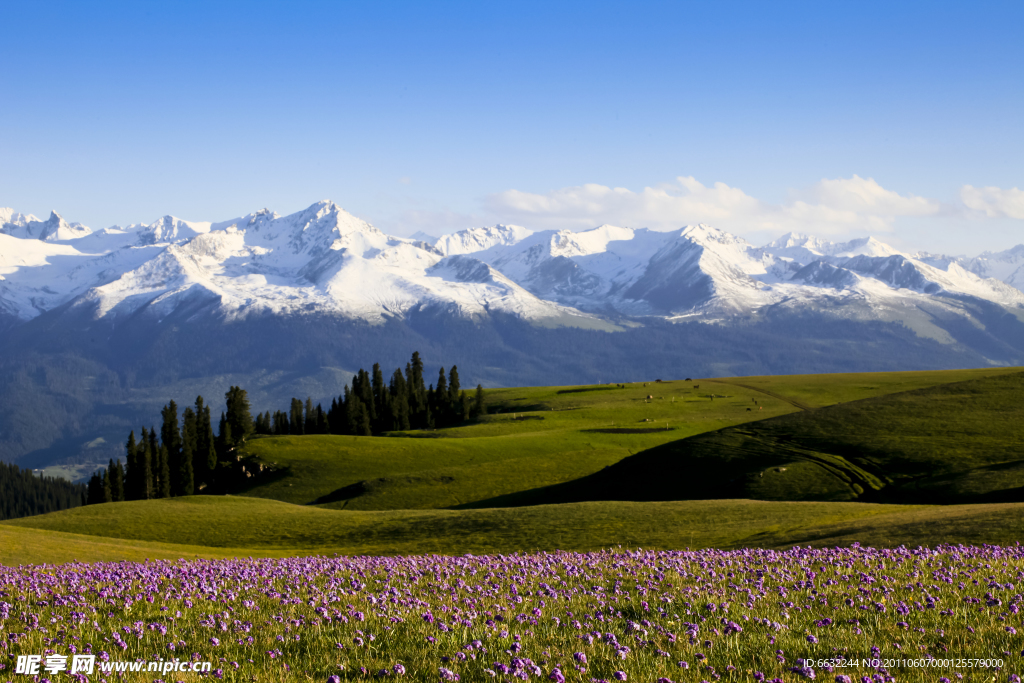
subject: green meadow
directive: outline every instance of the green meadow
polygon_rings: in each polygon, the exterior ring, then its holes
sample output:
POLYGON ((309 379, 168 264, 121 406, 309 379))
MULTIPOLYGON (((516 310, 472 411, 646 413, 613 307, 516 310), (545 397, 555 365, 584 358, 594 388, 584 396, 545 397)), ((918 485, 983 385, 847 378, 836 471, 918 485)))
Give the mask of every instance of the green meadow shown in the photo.
POLYGON ((551 549, 586 550, 615 546, 654 548, 747 547, 841 544, 856 540, 866 544, 1009 543, 1024 537, 1024 452, 1023 374, 1018 367, 979 370, 702 379, 575 387, 541 387, 489 390, 486 395, 488 414, 471 424, 429 432, 394 433, 384 437, 308 436, 251 438, 232 465, 255 474, 229 496, 203 496, 97 505, 0 523, 0 563, 18 563, 185 557, 281 556, 303 554, 495 553, 551 549))
POLYGON ((652 502, 611 501, 472 510, 402 510, 369 512, 323 509, 268 500, 233 497, 194 496, 185 498, 103 504, 0 523, 0 561, 4 564, 150 558, 318 555, 487 554, 542 550, 593 550, 617 546, 652 549, 772 547, 847 545, 854 541, 876 546, 995 543, 1006 544, 1024 537, 1024 503, 945 506, 912 506, 859 503, 781 502, 741 500, 707 500, 652 502))

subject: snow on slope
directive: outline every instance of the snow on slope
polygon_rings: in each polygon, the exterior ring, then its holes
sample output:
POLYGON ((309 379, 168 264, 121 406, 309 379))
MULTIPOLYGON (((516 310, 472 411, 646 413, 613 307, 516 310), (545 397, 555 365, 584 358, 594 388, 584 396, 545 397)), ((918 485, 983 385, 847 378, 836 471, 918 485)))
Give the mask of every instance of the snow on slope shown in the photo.
POLYGON ((402 316, 417 308, 437 306, 471 318, 496 310, 531 319, 593 326, 598 320, 559 304, 542 300, 471 256, 446 256, 423 241, 391 237, 326 200, 284 218, 267 209, 221 223, 189 222, 168 215, 151 224, 114 228, 51 244, 38 229, 26 230, 32 221, 20 220, 21 238, 0 233, 0 307, 25 320, 67 302, 89 309, 96 317, 117 318, 144 312, 160 319, 173 312, 212 309, 233 317, 263 310, 276 313, 325 312, 377 322, 386 316, 402 316))
POLYGON ((934 257, 938 260, 955 263, 963 268, 984 278, 995 278, 1024 291, 1024 243, 1002 252, 986 252, 975 258, 963 258, 934 257))
POLYGON ((260 311, 282 313, 325 312, 372 321, 434 307, 470 318, 500 311, 532 320, 562 320, 591 326, 602 316, 720 317, 752 313, 773 305, 827 309, 850 304, 877 311, 934 304, 956 310, 955 298, 975 297, 1013 308, 1024 308, 1024 246, 972 259, 903 253, 871 237, 838 243, 792 232, 762 247, 703 224, 666 232, 603 225, 587 231, 538 231, 503 225, 462 231, 430 241, 391 237, 327 200, 285 217, 266 209, 220 223, 194 222, 166 216, 152 223, 96 231, 64 221, 56 212, 46 221, 0 209, 0 308, 25 320, 65 303, 90 307, 94 315, 118 317, 144 311, 161 318, 173 311, 211 309, 233 317, 260 311))
POLYGON ((10 209, 0 209, 0 233, 20 238, 35 239, 50 241, 62 241, 76 239, 89 234, 93 231, 79 223, 67 223, 57 212, 52 212, 49 218, 45 221, 41 221, 31 215, 19 214, 15 213, 10 209))

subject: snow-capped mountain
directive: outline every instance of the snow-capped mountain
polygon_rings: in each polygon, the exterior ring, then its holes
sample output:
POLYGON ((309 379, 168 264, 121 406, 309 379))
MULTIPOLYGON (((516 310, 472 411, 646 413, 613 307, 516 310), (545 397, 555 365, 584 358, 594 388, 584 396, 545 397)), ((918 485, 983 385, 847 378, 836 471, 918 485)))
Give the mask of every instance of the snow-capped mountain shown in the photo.
POLYGON ((86 228, 74 229, 55 214, 45 224, 17 215, 17 222, 6 222, 0 235, 0 308, 25 321, 63 304, 89 308, 97 318, 118 319, 146 312, 160 318, 183 306, 213 308, 232 317, 258 312, 285 313, 320 312, 373 321, 389 316, 400 316, 417 307, 440 307, 470 318, 496 310, 532 320, 562 320, 564 324, 600 325, 600 321, 554 302, 542 300, 482 262, 455 252, 450 256, 422 241, 391 237, 326 200, 285 218, 266 210, 221 223, 185 221, 168 215, 149 225, 140 224, 93 233, 86 228))
POLYGON ((52 212, 49 218, 45 221, 41 221, 33 215, 16 213, 10 208, 0 208, 0 233, 20 238, 35 239, 50 241, 61 241, 70 240, 85 236, 91 233, 90 229, 78 223, 67 223, 57 212, 52 212))
POLYGON ((761 247, 709 226, 697 225, 666 233, 605 226, 582 232, 560 231, 533 232, 504 226, 467 230, 440 239, 436 246, 471 254, 497 268, 537 296, 592 312, 615 312, 621 315, 679 317, 736 315, 776 305, 830 308, 854 303, 869 309, 973 297, 1015 308, 1024 307, 1024 293, 1017 287, 1020 277, 1003 264, 1012 260, 1013 250, 979 263, 1000 263, 1006 281, 989 277, 983 268, 961 259, 916 258, 870 237, 839 243, 792 233, 761 247))
POLYGON ((918 256, 920 260, 943 269, 948 269, 951 264, 955 264, 981 277, 998 279, 1019 289, 1024 290, 1024 243, 1002 252, 986 252, 974 258, 934 255, 925 253, 918 256))
POLYGON ((938 303, 956 308, 960 297, 972 297, 1015 309, 1024 308, 1024 246, 971 259, 905 254, 871 237, 840 243, 792 233, 761 247, 703 224, 666 232, 603 225, 588 231, 532 231, 524 227, 500 225, 461 231, 432 240, 391 237, 327 200, 284 218, 266 209, 220 223, 186 221, 168 215, 152 223, 97 231, 66 221, 54 212, 46 222, 6 209, 0 210, 0 308, 23 321, 59 306, 90 307, 96 317, 117 318, 148 312, 159 318, 184 305, 211 307, 232 317, 257 312, 286 313, 318 312, 371 321, 405 314, 420 307, 438 307, 468 318, 499 310, 529 320, 556 320, 593 327, 600 316, 685 318, 750 314, 771 306, 831 308, 854 304, 866 309, 938 303))
POLYGON ((327 200, 285 217, 265 209, 227 221, 197 222, 166 216, 152 223, 93 230, 52 213, 46 221, 0 208, 0 458, 42 465, 70 456, 91 464, 122 455, 126 431, 152 419, 166 400, 220 395, 230 383, 247 387, 256 410, 278 408, 296 395, 331 401, 360 366, 404 364, 414 349, 434 364, 458 364, 468 387, 619 381, 664 376, 705 376, 1024 365, 1024 245, 971 258, 902 252, 871 237, 839 243, 791 233, 761 247, 704 224, 663 232, 606 225, 583 231, 537 231, 510 225, 476 228, 442 236, 391 237, 327 200))

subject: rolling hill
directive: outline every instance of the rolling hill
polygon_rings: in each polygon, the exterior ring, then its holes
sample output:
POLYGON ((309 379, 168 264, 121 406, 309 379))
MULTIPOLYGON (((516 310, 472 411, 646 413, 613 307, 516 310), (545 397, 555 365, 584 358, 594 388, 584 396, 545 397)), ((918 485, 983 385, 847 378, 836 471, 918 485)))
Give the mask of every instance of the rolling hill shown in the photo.
POLYGON ((597 502, 482 510, 360 511, 327 510, 267 500, 226 497, 192 497, 177 499, 99 505, 0 523, 0 564, 55 562, 74 560, 171 557, 280 556, 320 554, 477 554, 540 550, 594 550, 614 546, 674 549, 708 547, 730 548, 861 543, 887 546, 950 543, 1011 543, 1024 535, 1024 504, 941 506, 901 506, 857 503, 775 502, 736 500, 656 502, 597 502))
POLYGON ((165 216, 150 223, 93 230, 53 214, 46 220, 0 209, 0 460, 36 469, 57 463, 86 472, 118 454, 124 433, 149 419, 170 397, 191 402, 200 393, 209 402, 234 384, 248 389, 257 411, 284 404, 294 395, 329 403, 361 365, 396 366, 418 349, 429 366, 459 364, 466 384, 490 387, 601 382, 683 374, 706 376, 986 367, 1024 363, 1024 294, 1019 288, 1019 249, 966 259, 902 252, 873 238, 840 243, 793 234, 759 247, 705 224, 665 232, 610 226, 580 231, 539 231, 507 226, 480 227, 429 241, 390 236, 324 200, 285 217, 265 209, 217 223, 165 216))
POLYGON ((129 558, 279 556, 302 554, 485 553, 556 549, 589 550, 615 545, 651 548, 714 547, 771 547, 858 542, 867 544, 1010 543, 1024 536, 1024 496, 1019 495, 1022 431, 1020 398, 1024 375, 1019 368, 960 371, 702 379, 623 384, 493 390, 486 394, 490 413, 479 422, 445 430, 378 437, 267 437, 251 440, 233 467, 265 468, 232 496, 202 496, 103 504, 0 523, 0 563, 129 558))
POLYGON ((733 498, 947 504, 1024 501, 1024 373, 1014 373, 953 383, 849 402, 731 427, 668 443, 632 456, 600 472, 553 487, 516 494, 503 499, 482 501, 478 505, 558 503, 585 500, 631 500, 640 501, 733 498))

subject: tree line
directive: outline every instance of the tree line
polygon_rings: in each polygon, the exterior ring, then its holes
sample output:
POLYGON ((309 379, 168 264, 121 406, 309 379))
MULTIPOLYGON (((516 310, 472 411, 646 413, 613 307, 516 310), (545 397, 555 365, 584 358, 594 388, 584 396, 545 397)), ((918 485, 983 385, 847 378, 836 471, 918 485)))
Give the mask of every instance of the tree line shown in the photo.
POLYGON ((60 478, 38 476, 29 469, 24 469, 12 463, 0 463, 0 520, 11 519, 47 513, 79 506, 85 502, 85 487, 60 478))
POLYGON ((396 368, 386 383, 379 362, 373 365, 370 373, 361 368, 353 379, 351 387, 345 386, 342 395, 332 400, 330 408, 326 410, 321 405, 313 406, 310 397, 304 402, 294 397, 288 411, 265 412, 256 416, 254 433, 272 435, 332 434, 366 436, 376 436, 390 431, 419 430, 449 427, 459 424, 484 412, 483 388, 478 384, 474 397, 470 397, 461 387, 457 366, 452 366, 446 377, 443 366, 439 372, 436 384, 425 385, 423 363, 418 352, 414 352, 404 371, 396 368))
POLYGON ((137 440, 133 429, 126 442, 126 464, 111 460, 107 468, 94 474, 88 485, 87 504, 191 495, 215 488, 231 452, 252 435, 290 435, 323 434, 378 436, 389 431, 433 429, 454 426, 485 412, 483 389, 479 384, 472 398, 461 387, 457 366, 453 365, 447 374, 442 366, 436 384, 424 385, 424 365, 417 351, 403 370, 396 369, 386 384, 379 363, 374 364, 371 373, 361 369, 326 411, 320 403, 314 407, 311 399, 292 398, 288 411, 267 411, 252 418, 246 390, 232 385, 225 396, 227 410, 221 413, 216 436, 213 430, 210 407, 198 396, 194 407, 186 407, 179 424, 177 404, 172 400, 163 408, 161 429, 143 427, 137 440))

